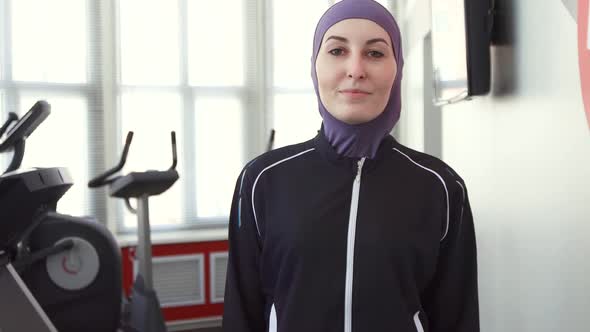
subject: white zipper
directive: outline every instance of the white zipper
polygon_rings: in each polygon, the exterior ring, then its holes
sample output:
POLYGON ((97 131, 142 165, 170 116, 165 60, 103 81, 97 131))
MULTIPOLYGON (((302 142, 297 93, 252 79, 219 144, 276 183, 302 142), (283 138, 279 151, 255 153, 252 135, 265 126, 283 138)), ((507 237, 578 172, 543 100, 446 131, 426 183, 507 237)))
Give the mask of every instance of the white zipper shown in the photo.
POLYGON ((421 322, 419 316, 420 311, 417 311, 414 316, 413 318, 416 328, 417 332, 424 332, 424 330, 421 322))
POLYGON ((270 314, 269 319, 269 327, 268 331, 271 332, 277 332, 277 318, 276 311, 274 303, 272 305, 270 314))
POLYGON ((361 158, 358 162, 357 174, 353 183, 351 206, 349 218, 349 223, 347 245, 347 257, 345 289, 345 301, 344 324, 344 332, 352 332, 352 298, 353 282, 355 242, 356 226, 358 207, 359 195, 361 180, 362 169, 365 159, 366 158, 361 158))

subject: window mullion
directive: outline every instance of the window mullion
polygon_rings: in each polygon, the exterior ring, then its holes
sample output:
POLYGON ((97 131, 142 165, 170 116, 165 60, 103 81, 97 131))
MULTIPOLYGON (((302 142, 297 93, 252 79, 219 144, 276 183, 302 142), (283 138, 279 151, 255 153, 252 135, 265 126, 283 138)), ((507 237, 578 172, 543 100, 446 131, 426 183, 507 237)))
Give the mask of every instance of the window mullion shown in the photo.
MULTIPOLYGON (((118 40, 117 29, 119 25, 118 12, 116 8, 117 0, 97 0, 100 6, 100 48, 102 62, 100 66, 100 80, 103 102, 102 121, 103 155, 102 163, 95 165, 95 172, 90 174, 91 178, 96 175, 115 165, 119 160, 119 154, 122 149, 120 137, 119 102, 120 90, 118 86, 119 69, 118 40)), ((123 214, 118 201, 109 197, 106 193, 106 188, 94 191, 94 203, 98 210, 103 206, 107 225, 111 229, 117 231, 123 229, 123 214), (103 199, 102 204, 98 199, 103 199)))
MULTIPOLYGON (((4 111, 0 115, 0 127, 3 123, 6 118, 9 111, 7 98, 8 96, 7 65, 8 53, 7 35, 9 23, 10 23, 7 0, 0 0, 0 73, 0 88, 3 92, 1 102, 0 109, 4 111)), ((0 157, 0 173, 3 172, 8 163, 8 157, 3 153, 0 157)))
POLYGON ((270 40, 267 34, 273 28, 267 25, 271 21, 266 17, 269 10, 270 1, 243 0, 245 4, 245 33, 242 37, 248 40, 246 52, 247 61, 244 109, 247 113, 245 117, 245 132, 248 136, 244 139, 245 145, 245 159, 249 160, 264 152, 267 135, 270 130, 269 111, 269 101, 268 90, 271 74, 270 70, 272 58, 270 49, 271 45, 266 43, 270 40))
POLYGON ((2 19, 0 25, 0 49, 2 50, 2 54, 0 56, 0 67, 2 74, 2 80, 9 83, 12 79, 12 67, 11 69, 12 56, 10 51, 11 49, 11 25, 12 21, 11 12, 11 5, 10 0, 0 0, 0 16, 2 19))
MULTIPOLYGON (((105 42, 108 42, 108 38, 103 38, 103 21, 100 19, 105 16, 101 11, 101 3, 97 0, 88 0, 87 17, 88 36, 87 53, 88 64, 87 72, 88 88, 86 93, 88 106, 87 124, 88 156, 87 172, 90 179, 104 170, 105 162, 106 148, 104 142, 105 126, 104 119, 106 102, 103 89, 105 85, 104 75, 107 74, 104 70, 104 58, 105 54, 101 51, 105 48, 105 42)), ((102 191, 92 190, 87 191, 90 214, 96 216, 98 221, 108 225, 108 219, 107 199, 102 191)))
POLYGON ((180 49, 179 56, 180 74, 181 80, 180 84, 183 102, 182 122, 182 137, 179 137, 179 142, 182 142, 184 149, 184 154, 178 156, 184 163, 185 174, 180 175, 183 179, 183 214, 185 223, 189 222, 196 216, 197 210, 196 204, 197 204, 196 196, 195 181, 197 171, 195 158, 194 147, 196 143, 195 126, 195 113, 194 101, 195 91, 190 87, 189 82, 188 35, 188 21, 187 0, 179 0, 179 22, 180 26, 179 31, 179 45, 180 49))
POLYGON ((3 52, 2 57, 2 78, 6 84, 5 94, 4 96, 5 100, 4 102, 6 112, 17 112, 18 108, 18 103, 17 92, 12 81, 12 55, 10 50, 12 49, 12 28, 11 5, 11 0, 5 0, 0 2, 2 3, 1 9, 3 17, 2 24, 2 36, 0 37, 2 40, 2 48, 3 52))
POLYGON ((182 126, 183 134, 179 141, 183 143, 184 147, 184 154, 177 157, 184 161, 184 166, 185 174, 179 175, 184 179, 183 183, 184 187, 182 191, 185 193, 183 202, 184 218, 185 222, 189 222, 196 216, 197 206, 195 183, 196 173, 198 170, 196 166, 195 146, 196 142, 195 127, 195 111, 194 102, 195 90, 188 86, 184 86, 182 91, 183 95, 183 106, 184 108, 182 126))

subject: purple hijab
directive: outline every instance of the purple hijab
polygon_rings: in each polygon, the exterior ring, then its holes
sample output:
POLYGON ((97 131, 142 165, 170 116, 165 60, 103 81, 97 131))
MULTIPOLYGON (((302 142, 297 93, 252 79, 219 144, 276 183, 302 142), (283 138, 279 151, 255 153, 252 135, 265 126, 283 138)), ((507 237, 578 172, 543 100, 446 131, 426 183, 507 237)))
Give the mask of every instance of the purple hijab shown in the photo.
POLYGON ((323 120, 323 128, 327 139, 339 154, 349 157, 365 157, 374 158, 380 143, 384 137, 389 134, 400 117, 401 103, 401 83, 403 64, 403 57, 400 32, 397 23, 388 10, 373 0, 343 0, 330 7, 320 19, 315 30, 312 60, 312 77, 317 98, 320 114, 323 120), (376 118, 368 122, 354 125, 347 124, 333 117, 325 108, 320 98, 315 63, 325 32, 333 25, 343 20, 353 18, 370 20, 382 27, 390 36, 397 64, 397 72, 388 101, 383 112, 376 118))

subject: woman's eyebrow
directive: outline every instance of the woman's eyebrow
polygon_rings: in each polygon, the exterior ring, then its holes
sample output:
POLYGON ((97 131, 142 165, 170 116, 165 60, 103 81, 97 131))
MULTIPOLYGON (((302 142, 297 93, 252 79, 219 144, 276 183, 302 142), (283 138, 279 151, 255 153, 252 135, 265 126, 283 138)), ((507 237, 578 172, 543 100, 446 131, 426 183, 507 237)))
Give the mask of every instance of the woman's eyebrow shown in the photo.
POLYGON ((366 42, 367 45, 372 44, 379 42, 382 42, 386 44, 387 45, 389 45, 385 39, 381 38, 373 38, 375 39, 371 39, 366 42))
MULTIPOLYGON (((380 42, 382 42, 386 44, 387 45, 389 45, 385 39, 381 38, 372 38, 374 39, 369 39, 366 43, 366 45, 374 44, 380 42)), ((348 43, 348 39, 344 37, 332 35, 334 36, 327 37, 324 43, 330 40, 331 39, 337 40, 346 43, 348 43)))
POLYGON ((343 37, 337 36, 331 36, 327 38, 326 38, 325 42, 329 41, 330 39, 334 39, 339 41, 347 43, 348 41, 349 40, 343 37))

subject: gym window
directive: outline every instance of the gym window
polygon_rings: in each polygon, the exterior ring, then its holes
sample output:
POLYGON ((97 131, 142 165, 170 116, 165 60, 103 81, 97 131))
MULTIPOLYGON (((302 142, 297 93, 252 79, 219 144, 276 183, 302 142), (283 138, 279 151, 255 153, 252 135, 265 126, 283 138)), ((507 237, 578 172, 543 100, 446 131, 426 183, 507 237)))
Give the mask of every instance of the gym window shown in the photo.
MULTIPOLYGON (((153 231, 222 226, 226 224, 236 179, 244 163, 264 151, 271 127, 277 130, 274 148, 312 138, 319 128, 320 120, 310 75, 310 64, 313 30, 319 16, 334 0, 302 0, 298 2, 279 0, 241 0, 211 1, 187 0, 0 0, 0 123, 5 119, 8 112, 23 114, 39 99, 46 99, 52 106, 52 114, 28 140, 22 168, 67 166, 76 183, 59 202, 58 212, 80 216, 92 215, 120 233, 135 232, 136 218, 127 211, 122 201, 106 196, 106 190, 89 190, 86 185, 89 179, 117 163, 128 130, 135 132, 124 172, 169 168, 171 161, 170 130, 177 132, 179 181, 168 191, 150 200, 150 217, 153 231)), ((9 156, 0 156, 0 166, 6 167, 9 156)))

